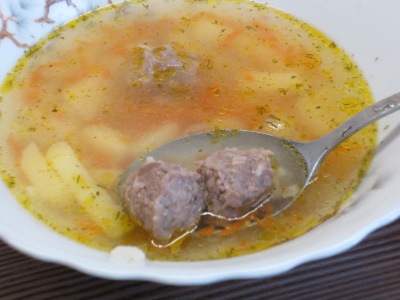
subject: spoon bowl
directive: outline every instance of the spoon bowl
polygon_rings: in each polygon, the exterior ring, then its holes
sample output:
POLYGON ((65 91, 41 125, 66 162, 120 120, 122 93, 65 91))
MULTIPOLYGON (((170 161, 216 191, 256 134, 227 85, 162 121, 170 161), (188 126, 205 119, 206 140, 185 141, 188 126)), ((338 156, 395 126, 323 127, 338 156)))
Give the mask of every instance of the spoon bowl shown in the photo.
POLYGON ((253 206, 243 213, 243 217, 247 215, 266 203, 270 206, 267 213, 274 216, 292 204, 314 177, 325 157, 342 142, 363 128, 377 120, 400 109, 400 92, 378 102, 360 112, 326 135, 311 142, 298 142, 259 132, 246 130, 217 130, 188 135, 170 142, 148 153, 143 157, 135 161, 125 172, 120 181, 119 187, 123 186, 124 181, 132 172, 136 172, 143 164, 146 158, 150 156, 159 160, 181 164, 190 169, 195 169, 195 162, 201 160, 216 151, 228 148, 237 148, 241 150, 248 150, 256 148, 262 148, 272 151, 278 166, 278 173, 280 185, 288 187, 295 187, 295 192, 284 195, 280 193, 274 193, 269 197, 261 197, 263 201, 257 201, 257 207, 253 206))

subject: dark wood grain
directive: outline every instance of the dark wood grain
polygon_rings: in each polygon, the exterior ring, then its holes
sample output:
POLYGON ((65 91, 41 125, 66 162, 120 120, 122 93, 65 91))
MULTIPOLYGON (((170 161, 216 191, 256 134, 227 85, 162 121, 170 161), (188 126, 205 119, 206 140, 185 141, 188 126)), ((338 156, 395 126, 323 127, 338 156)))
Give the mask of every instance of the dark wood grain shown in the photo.
POLYGON ((178 287, 139 281, 116 281, 100 279, 88 276, 62 266, 38 261, 17 252, 0 241, 0 299, 182 299, 356 299, 400 299, 400 220, 373 233, 357 246, 346 252, 333 257, 305 264, 279 276, 254 280, 240 280, 221 282, 204 286, 192 286, 178 287))

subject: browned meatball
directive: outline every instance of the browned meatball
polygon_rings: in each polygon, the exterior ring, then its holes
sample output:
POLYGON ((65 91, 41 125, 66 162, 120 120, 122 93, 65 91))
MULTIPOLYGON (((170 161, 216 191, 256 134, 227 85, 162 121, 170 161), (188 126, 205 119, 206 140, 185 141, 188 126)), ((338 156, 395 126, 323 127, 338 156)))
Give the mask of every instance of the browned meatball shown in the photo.
POLYGON ((199 220, 205 205, 203 188, 200 175, 176 164, 160 161, 156 161, 152 158, 148 158, 143 166, 137 172, 130 175, 126 180, 123 187, 125 201, 131 216, 148 232, 157 240, 168 240, 175 231, 184 231, 193 227, 199 220))
POLYGON ((254 204, 258 197, 272 188, 274 173, 270 161, 273 152, 262 149, 253 149, 245 151, 234 148, 228 148, 216 152, 200 162, 198 173, 202 175, 204 179, 206 191, 206 202, 208 211, 216 215, 228 218, 240 217, 247 208, 254 204))

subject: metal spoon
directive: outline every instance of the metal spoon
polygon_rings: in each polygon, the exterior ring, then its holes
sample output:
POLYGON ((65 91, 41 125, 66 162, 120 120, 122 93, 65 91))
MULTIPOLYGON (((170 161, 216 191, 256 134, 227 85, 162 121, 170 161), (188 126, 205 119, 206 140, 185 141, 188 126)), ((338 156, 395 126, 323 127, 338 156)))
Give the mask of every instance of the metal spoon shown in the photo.
MULTIPOLYGON (((268 210, 271 215, 277 214, 292 204, 314 177, 324 159, 332 150, 349 137, 363 128, 377 120, 400 109, 400 92, 380 101, 357 114, 326 135, 311 142, 298 142, 259 132, 243 130, 220 130, 200 133, 187 136, 177 139, 150 152, 143 158, 136 161, 130 166, 121 178, 121 186, 127 176, 141 167, 146 157, 151 156, 158 160, 183 164, 190 168, 194 167, 192 163, 203 158, 220 149, 235 147, 243 150, 254 148, 264 148, 272 151, 280 168, 286 171, 287 175, 281 178, 281 186, 297 186, 295 195, 291 195, 284 197, 278 193, 269 197, 265 200, 271 209, 268 210)), ((249 208, 252 212, 255 207, 249 208)), ((257 203, 262 206, 265 203, 257 203)))

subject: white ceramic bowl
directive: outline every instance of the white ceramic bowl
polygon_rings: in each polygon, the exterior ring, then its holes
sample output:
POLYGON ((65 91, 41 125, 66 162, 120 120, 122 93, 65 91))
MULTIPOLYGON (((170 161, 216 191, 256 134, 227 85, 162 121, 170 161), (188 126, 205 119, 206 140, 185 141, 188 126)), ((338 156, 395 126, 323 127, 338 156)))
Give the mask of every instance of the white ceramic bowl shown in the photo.
MULTIPOLYGON (((201 284, 236 278, 251 278, 276 275, 305 262, 333 255, 352 247, 372 231, 396 219, 400 214, 400 196, 398 192, 400 181, 400 134, 400 114, 395 114, 380 122, 380 131, 378 152, 366 177, 357 191, 338 214, 305 235, 265 251, 240 257, 222 260, 198 262, 159 262, 144 260, 126 263, 110 259, 110 254, 94 250, 74 242, 54 232, 35 219, 15 201, 3 184, 0 184, 0 238, 11 246, 38 259, 62 264, 91 275, 113 279, 134 279, 147 280, 178 285, 201 284)), ((318 28, 353 56, 369 82, 376 100, 400 91, 400 35, 399 0, 269 0, 268 4, 283 9, 318 28)), ((57 2, 50 7, 49 17, 56 22, 50 24, 33 21, 43 16, 45 0, 1 0, 0 7, 0 82, 23 53, 22 44, 32 45, 35 41, 47 34, 55 26, 97 6, 107 4, 107 0, 63 1, 57 2), (11 36, 1 35, 6 29, 10 32, 11 36)))

